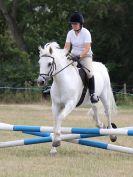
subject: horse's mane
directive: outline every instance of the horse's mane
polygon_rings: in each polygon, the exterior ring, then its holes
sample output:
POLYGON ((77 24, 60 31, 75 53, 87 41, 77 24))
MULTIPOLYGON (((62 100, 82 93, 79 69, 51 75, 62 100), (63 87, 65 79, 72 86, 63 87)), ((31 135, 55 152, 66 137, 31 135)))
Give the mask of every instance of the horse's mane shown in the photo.
POLYGON ((47 55, 59 58, 66 58, 66 51, 65 50, 60 48, 60 45, 56 42, 50 42, 46 44, 45 43, 44 47, 39 46, 39 50, 40 56, 45 55, 47 55))
POLYGON ((60 45, 56 42, 50 42, 44 45, 44 49, 48 48, 48 47, 60 49, 60 45))

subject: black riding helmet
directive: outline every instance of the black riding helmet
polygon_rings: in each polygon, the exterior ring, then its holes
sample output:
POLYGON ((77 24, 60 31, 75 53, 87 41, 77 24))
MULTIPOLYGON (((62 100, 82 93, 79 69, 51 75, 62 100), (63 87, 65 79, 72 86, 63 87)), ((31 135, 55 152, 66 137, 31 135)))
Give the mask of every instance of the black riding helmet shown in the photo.
POLYGON ((80 23, 81 27, 83 25, 84 21, 83 15, 80 13, 76 11, 75 13, 74 11, 74 15, 73 13, 70 18, 69 23, 80 23))

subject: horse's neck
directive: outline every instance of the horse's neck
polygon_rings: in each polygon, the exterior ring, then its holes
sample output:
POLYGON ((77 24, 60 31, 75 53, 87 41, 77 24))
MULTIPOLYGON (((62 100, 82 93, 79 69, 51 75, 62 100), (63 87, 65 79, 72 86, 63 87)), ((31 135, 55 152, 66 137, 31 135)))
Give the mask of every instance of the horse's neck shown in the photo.
POLYGON ((67 84, 67 88, 69 83, 71 86, 71 83, 79 79, 79 77, 78 70, 73 66, 68 64, 71 64, 69 63, 68 62, 64 60, 65 61, 60 62, 62 63, 57 63, 57 70, 56 70, 54 78, 53 78, 56 83, 61 86, 62 85, 67 84), (65 66, 70 65, 67 67, 65 66))

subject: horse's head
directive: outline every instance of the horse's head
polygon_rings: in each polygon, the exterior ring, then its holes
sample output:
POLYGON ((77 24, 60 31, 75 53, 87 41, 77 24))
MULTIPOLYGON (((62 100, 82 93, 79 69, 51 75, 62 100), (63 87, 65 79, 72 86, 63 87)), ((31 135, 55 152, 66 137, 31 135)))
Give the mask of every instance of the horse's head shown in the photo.
POLYGON ((59 45, 55 42, 51 42, 53 43, 48 43, 43 47, 45 48, 39 47, 40 54, 39 58, 40 57, 39 61, 40 69, 40 74, 37 80, 37 82, 39 86, 46 85, 48 81, 53 75, 54 71, 55 73, 56 67, 56 66, 54 54, 54 49, 55 49, 59 48, 59 45))

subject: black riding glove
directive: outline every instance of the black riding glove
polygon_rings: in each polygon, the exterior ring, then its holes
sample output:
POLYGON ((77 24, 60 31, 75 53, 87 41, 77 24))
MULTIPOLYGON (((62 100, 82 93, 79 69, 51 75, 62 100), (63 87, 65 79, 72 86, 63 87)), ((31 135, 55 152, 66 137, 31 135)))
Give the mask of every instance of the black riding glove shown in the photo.
POLYGON ((72 59, 73 61, 78 62, 80 60, 80 56, 73 56, 72 59))

